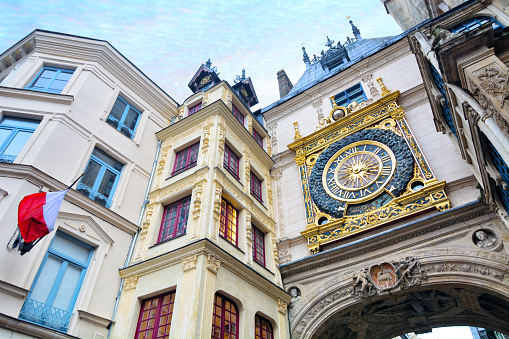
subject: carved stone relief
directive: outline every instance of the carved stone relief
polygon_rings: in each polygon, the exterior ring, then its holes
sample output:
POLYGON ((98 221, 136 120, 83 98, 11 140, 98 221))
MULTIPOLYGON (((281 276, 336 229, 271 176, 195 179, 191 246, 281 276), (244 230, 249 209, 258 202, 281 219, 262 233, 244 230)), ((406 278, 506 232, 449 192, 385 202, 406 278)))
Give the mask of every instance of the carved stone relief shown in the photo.
POLYGON ((283 199, 282 198, 282 185, 281 181, 282 175, 282 171, 281 167, 277 167, 271 171, 271 175, 274 180, 274 184, 276 188, 276 193, 277 215, 277 226, 279 238, 281 239, 288 238, 285 230, 285 226, 284 213, 282 203, 283 199))
POLYGON ((380 95, 377 88, 374 86, 373 79, 373 74, 370 72, 368 72, 361 76, 361 79, 363 83, 365 83, 368 88, 371 95, 374 101, 378 100, 380 97, 380 95))
POLYGON ((207 269, 212 272, 212 273, 217 274, 218 270, 220 266, 221 261, 218 259, 209 254, 207 256, 207 269))

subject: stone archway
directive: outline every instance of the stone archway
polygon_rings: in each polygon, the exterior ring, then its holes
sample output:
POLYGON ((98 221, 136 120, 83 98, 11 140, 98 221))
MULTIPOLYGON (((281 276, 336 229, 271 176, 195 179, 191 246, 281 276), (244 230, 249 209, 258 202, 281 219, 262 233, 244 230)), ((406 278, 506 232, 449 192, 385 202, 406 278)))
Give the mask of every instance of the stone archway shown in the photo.
MULTIPOLYGON (((364 284, 355 277, 359 273, 330 276, 290 309, 290 318, 292 326, 292 337, 296 339, 311 338, 321 339, 332 338, 358 338, 362 339, 389 338, 413 331, 426 331, 436 327, 456 325, 466 325, 484 327, 509 334, 509 256, 499 253, 473 249, 455 248, 445 248, 418 251, 412 253, 412 257, 406 257, 406 264, 397 265, 399 261, 394 261, 396 283, 384 289, 376 286, 371 282, 364 284), (409 279, 403 279, 401 272, 407 268, 411 269, 406 273, 409 279)), ((365 265, 356 272, 365 272, 371 267, 381 265, 365 265)))

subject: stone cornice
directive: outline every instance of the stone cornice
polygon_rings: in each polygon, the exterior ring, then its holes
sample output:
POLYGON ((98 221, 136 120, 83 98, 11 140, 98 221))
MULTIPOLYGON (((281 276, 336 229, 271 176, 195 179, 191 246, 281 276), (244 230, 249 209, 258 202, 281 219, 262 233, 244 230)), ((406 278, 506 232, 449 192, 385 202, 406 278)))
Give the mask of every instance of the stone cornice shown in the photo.
POLYGON ((32 323, 3 314, 0 313, 0 327, 17 333, 24 334, 31 337, 40 338, 65 339, 79 339, 79 338, 68 334, 32 323))
POLYGON ((205 256, 210 255, 221 261, 220 269, 224 268, 229 270, 238 277, 253 285, 275 299, 280 299, 287 303, 293 298, 273 282, 267 279, 250 267, 240 261, 209 240, 207 239, 202 239, 172 251, 136 264, 120 270, 120 276, 124 279, 129 277, 146 275, 174 265, 181 265, 182 260, 186 257, 194 255, 198 256, 203 255, 205 256))
POLYGON ((30 100, 41 101, 60 104, 65 105, 71 105, 75 98, 71 95, 56 94, 36 91, 24 89, 20 89, 0 86, 0 96, 10 97, 23 99, 30 100))
MULTIPOLYGON (((109 209, 84 196, 73 189, 72 189, 65 195, 65 200, 78 206, 99 218, 132 235, 138 230, 138 226, 109 209)), ((67 189, 68 185, 63 183, 34 167, 29 165, 0 163, 0 177, 6 177, 25 180, 37 186, 48 188, 51 191, 61 191, 67 189)))
POLYGON ((165 92, 118 51, 106 41, 87 38, 39 30, 36 30, 27 37, 35 39, 34 53, 39 53, 49 55, 75 59, 85 62, 96 62, 107 70, 123 84, 127 86, 137 93, 153 106, 158 113, 162 114, 169 119, 173 116, 177 116, 177 109, 178 103, 165 92))
POLYGON ((106 318, 101 317, 83 310, 78 310, 79 316, 79 318, 86 321, 98 326, 107 327, 111 322, 111 320, 106 318))
MULTIPOLYGON (((220 115, 226 122, 230 131, 240 137, 249 149, 251 153, 259 159, 266 167, 270 168, 274 165, 274 161, 256 141, 246 128, 242 126, 221 99, 218 100, 207 105, 196 113, 189 116, 156 133, 157 138, 162 141, 186 131, 215 115, 220 115)), ((268 137, 264 128, 262 137, 268 137)))
MULTIPOLYGON (((306 272, 337 262, 341 262, 347 259, 367 255, 370 253, 377 253, 377 257, 384 256, 378 252, 384 248, 391 253, 394 251, 393 245, 400 244, 398 248, 400 250, 404 248, 403 243, 420 237, 424 234, 432 233, 451 225, 474 219, 476 217, 489 214, 489 207, 480 201, 455 208, 396 227, 367 238, 349 243, 321 253, 307 257, 303 259, 280 266, 280 270, 283 277, 299 275, 298 279, 301 280, 308 278, 315 274, 306 275, 306 272)), ((336 265, 332 270, 336 271, 345 268, 341 265, 336 265)), ((420 240, 420 242, 426 242, 434 239, 430 239, 420 240)), ((405 247, 417 245, 414 243, 407 245, 405 247)), ((320 270, 320 274, 324 274, 324 270, 320 270)), ((471 225, 464 225, 468 228, 471 225)), ((494 214, 492 218, 497 218, 494 214)))
POLYGON ((1 280, 0 281, 0 292, 3 293, 14 296, 14 297, 22 299, 25 298, 30 291, 26 289, 20 287, 1 280))

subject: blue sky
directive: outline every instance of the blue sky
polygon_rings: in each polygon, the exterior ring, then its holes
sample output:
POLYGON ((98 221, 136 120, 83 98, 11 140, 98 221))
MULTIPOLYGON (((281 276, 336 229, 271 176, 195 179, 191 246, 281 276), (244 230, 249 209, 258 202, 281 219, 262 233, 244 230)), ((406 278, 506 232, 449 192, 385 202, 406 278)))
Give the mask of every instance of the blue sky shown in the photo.
POLYGON ((0 0, 0 11, 2 18, 0 29, 0 52, 4 51, 36 28, 106 40, 181 104, 191 93, 187 85, 199 66, 209 58, 218 69, 220 78, 233 84, 233 80, 245 67, 247 76, 251 77, 260 102, 253 109, 262 108, 279 99, 276 72, 283 68, 295 84, 304 71, 301 48, 303 43, 309 55, 317 54, 324 49, 327 35, 333 40, 345 42, 347 36, 353 37, 347 16, 351 18, 360 30, 363 38, 369 38, 401 34, 400 29, 379 0, 331 1, 320 0, 306 1, 297 0, 289 1, 209 1, 205 0, 167 1, 79 1, 69 0, 65 1, 47 0, 43 1, 0 0))

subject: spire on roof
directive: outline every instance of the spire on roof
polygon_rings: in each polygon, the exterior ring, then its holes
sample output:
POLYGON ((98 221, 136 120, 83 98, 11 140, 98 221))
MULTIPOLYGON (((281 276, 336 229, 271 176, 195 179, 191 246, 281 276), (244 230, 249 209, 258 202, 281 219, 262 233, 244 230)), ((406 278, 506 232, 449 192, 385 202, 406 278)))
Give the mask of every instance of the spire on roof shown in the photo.
POLYGON ((238 83, 243 81, 246 80, 245 73, 245 69, 243 69, 242 72, 242 76, 237 75, 235 81, 234 79, 234 83, 238 83))
POLYGON ((357 25, 356 27, 351 19, 349 22, 351 24, 352 30, 354 35, 357 40, 361 40, 362 39, 360 31, 357 27, 357 25))
POLYGON ((328 36, 327 37, 327 43, 324 45, 330 48, 329 49, 331 48, 334 42, 334 40, 330 40, 328 36))
POLYGON ((303 54, 303 62, 304 60, 305 64, 309 64, 310 62, 309 56, 308 55, 306 51, 304 46, 302 46, 303 54))
POLYGON ((208 66, 206 67, 211 68, 212 63, 210 58, 206 61, 205 66, 208 66))

